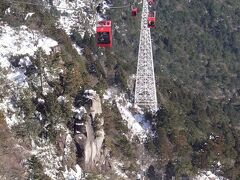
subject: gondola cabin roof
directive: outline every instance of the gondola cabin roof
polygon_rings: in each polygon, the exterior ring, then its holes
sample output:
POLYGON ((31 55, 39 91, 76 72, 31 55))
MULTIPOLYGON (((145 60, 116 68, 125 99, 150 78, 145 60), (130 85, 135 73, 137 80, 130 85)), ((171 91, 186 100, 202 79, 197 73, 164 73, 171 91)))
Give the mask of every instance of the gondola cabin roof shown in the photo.
POLYGON ((99 21, 97 25, 97 32, 102 32, 111 30, 111 21, 99 21))

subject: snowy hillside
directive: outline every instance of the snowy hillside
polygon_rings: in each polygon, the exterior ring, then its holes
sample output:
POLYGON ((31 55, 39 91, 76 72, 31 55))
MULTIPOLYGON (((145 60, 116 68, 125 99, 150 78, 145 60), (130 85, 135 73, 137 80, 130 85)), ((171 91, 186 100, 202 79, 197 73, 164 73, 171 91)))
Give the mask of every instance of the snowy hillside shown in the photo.
MULTIPOLYGON (((11 28, 8 24, 1 22, 0 30, 2 33, 0 36, 0 59, 1 79, 2 83, 1 90, 5 92, 5 96, 1 100, 0 105, 0 109, 4 114, 7 123, 10 128, 20 123, 24 123, 24 114, 21 113, 20 108, 15 103, 20 100, 20 94, 26 92, 31 93, 33 97, 37 95, 28 90, 29 86, 29 82, 28 78, 26 74, 27 69, 33 64, 34 58, 36 58, 35 52, 40 48, 44 51, 45 54, 50 55, 52 48, 59 44, 54 40, 24 26, 17 28, 11 28), (15 58, 19 60, 17 62, 15 58), (20 57, 19 59, 16 57, 20 57)), ((48 143, 45 143, 36 145, 33 141, 31 154, 39 157, 44 164, 44 168, 46 168, 46 174, 54 178, 52 179, 57 179, 56 173, 59 173, 60 162, 56 159, 61 158, 56 156, 56 151, 54 147, 48 143)), ((45 94, 50 90, 49 87, 45 87, 45 94)), ((44 101, 40 99, 39 102, 44 104, 44 101)), ((40 112, 35 112, 38 113, 40 118, 41 116, 40 112)), ((40 86, 40 82, 38 82, 37 86, 40 86)), ((46 73, 48 70, 46 67, 45 69, 46 73)))
POLYGON ((80 32, 81 35, 83 36, 86 30, 93 34, 94 30, 94 25, 95 23, 94 14, 87 14, 87 12, 91 12, 90 5, 93 2, 87 1, 81 1, 81 0, 70 2, 54 0, 53 3, 61 13, 61 15, 59 21, 59 27, 63 28, 69 36, 71 34, 71 30, 74 29, 80 32))
POLYGON ((217 176, 210 171, 204 171, 200 172, 198 176, 194 177, 193 180, 227 180, 227 179, 220 176, 217 176))
MULTIPOLYGON (((53 4, 60 12, 61 13, 57 26, 64 29, 67 34, 70 35, 72 30, 75 30, 79 32, 82 37, 84 36, 85 32, 88 32, 90 34, 94 34, 95 32, 96 27, 96 23, 99 17, 97 15, 96 10, 96 6, 97 2, 92 0, 83 0, 69 1, 53 0, 53 4)), ((107 2, 103 1, 103 9, 108 8, 107 2)))
POLYGON ((162 0, 156 1, 156 8, 152 4, 148 9, 157 11, 156 28, 151 30, 152 52, 154 60, 158 103, 159 109, 155 114, 133 105, 141 23, 142 1, 134 4, 140 12, 133 17, 127 1, 107 0, 53 0, 23 1, 16 3, 4 0, 0 2, 0 135, 0 179, 80 180, 99 179, 148 180, 164 178, 169 179, 217 180, 237 179, 240 174, 239 127, 240 98, 238 78, 240 73, 238 69, 239 41, 237 25, 239 12, 237 1, 230 2, 218 1, 177 1, 172 3, 162 0), (112 32, 113 48, 101 48, 96 45, 95 33, 97 21, 109 18, 112 22, 112 32))
POLYGON ((108 89, 104 95, 103 96, 103 100, 110 102, 115 101, 116 101, 118 109, 122 117, 123 121, 127 121, 127 125, 131 133, 131 135, 130 139, 134 138, 133 137, 133 136, 137 136, 141 141, 143 143, 149 134, 152 135, 151 127, 148 121, 148 120, 145 119, 144 114, 141 110, 137 112, 133 113, 131 112, 131 108, 133 108, 133 104, 128 101, 124 96, 126 95, 124 94, 120 94, 116 93, 116 90, 112 89, 108 89))
MULTIPOLYGON (((1 21, 0 24, 0 58, 1 92, 5 92, 4 96, 1 95, 0 110, 3 114, 9 127, 11 128, 24 123, 25 119, 25 115, 18 104, 22 98, 26 95, 37 99, 39 105, 45 105, 46 101, 41 98, 37 98, 36 92, 30 90, 30 86, 34 86, 37 88, 43 88, 43 95, 45 96, 53 90, 49 85, 50 82, 58 78, 59 73, 63 73, 63 69, 55 69, 46 65, 50 64, 44 60, 41 61, 43 67, 41 71, 44 75, 43 79, 38 78, 38 67, 35 66, 39 54, 39 50, 42 50, 44 55, 46 55, 50 57, 54 55, 52 52, 54 48, 58 46, 58 42, 44 35, 36 30, 32 30, 24 25, 17 27, 11 27, 8 23, 1 21)), ((62 125, 59 124, 54 130, 64 132, 66 146, 63 151, 63 156, 58 155, 59 151, 49 140, 47 140, 36 138, 32 139, 30 155, 35 156, 39 159, 43 167, 44 173, 53 179, 58 179, 63 177, 65 179, 81 179, 82 173, 80 166, 73 166, 73 169, 62 165, 71 155, 72 153, 71 145, 72 147, 72 138, 68 129, 62 125)), ((56 5, 61 13, 57 27, 64 29, 69 36, 72 29, 78 30, 81 34, 83 36, 86 29, 90 34, 94 33, 94 29, 95 21, 94 16, 86 12, 93 12, 90 6, 92 2, 86 1, 79 1, 75 3, 59 1, 54 1, 52 5, 56 5)), ((45 118, 42 113, 36 110, 33 115, 41 121, 45 118)), ((59 103, 69 102, 62 95, 58 99, 59 103)), ((10 17, 13 12, 9 7, 4 13, 10 17)), ((26 21, 35 13, 27 13, 24 20, 26 21)), ((79 47, 75 47, 79 52, 81 54, 79 47)), ((47 128, 47 123, 45 129, 47 128)))
POLYGON ((21 116, 16 118, 17 110, 14 103, 17 99, 18 95, 22 90, 29 87, 28 83, 28 79, 26 75, 26 69, 32 64, 31 57, 35 57, 35 52, 40 48, 47 54, 49 55, 52 47, 56 46, 58 43, 52 39, 45 36, 36 31, 30 30, 26 26, 22 26, 18 28, 11 28, 7 23, 0 22, 0 31, 2 32, 0 36, 0 58, 1 80, 5 82, 1 86, 2 91, 5 91, 5 96, 0 103, 0 107, 6 116, 6 120, 9 126, 11 126, 23 120, 21 116), (14 58, 20 57, 18 62, 14 65, 14 58), (11 92, 15 92, 14 94, 11 92))

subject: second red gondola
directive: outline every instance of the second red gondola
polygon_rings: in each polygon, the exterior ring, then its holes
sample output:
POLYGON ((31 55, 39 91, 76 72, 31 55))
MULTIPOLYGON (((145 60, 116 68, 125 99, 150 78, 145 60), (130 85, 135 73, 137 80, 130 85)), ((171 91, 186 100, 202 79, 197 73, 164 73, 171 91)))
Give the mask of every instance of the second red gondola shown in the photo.
POLYGON ((147 24, 148 22, 148 27, 151 28, 156 28, 156 12, 150 12, 148 16, 147 22, 148 20, 147 24))
POLYGON ((136 7, 132 7, 131 10, 131 12, 132 16, 136 16, 138 12, 138 9, 136 7))
POLYGON ((148 0, 148 4, 151 5, 155 3, 155 0, 148 0))

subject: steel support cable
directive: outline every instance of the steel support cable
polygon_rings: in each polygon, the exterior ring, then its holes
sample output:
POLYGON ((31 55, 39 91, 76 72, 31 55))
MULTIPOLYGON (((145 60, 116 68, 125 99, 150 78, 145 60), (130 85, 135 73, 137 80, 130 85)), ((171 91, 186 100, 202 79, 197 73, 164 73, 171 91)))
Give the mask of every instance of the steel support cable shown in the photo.
MULTIPOLYGON (((79 9, 75 8, 66 8, 50 5, 45 5, 37 3, 28 2, 24 1, 18 1, 12 0, 10 1, 4 1, 0 2, 1 3, 5 3, 16 4, 14 3, 18 4, 16 3, 21 4, 26 4, 31 5, 44 7, 48 8, 52 8, 53 7, 59 9, 67 10, 71 10, 75 11, 79 9)), ((129 7, 131 7, 131 4, 127 4, 129 5, 121 6, 109 6, 108 9, 121 9, 129 7)))
POLYGON ((131 7, 131 4, 123 6, 119 6, 111 7, 111 6, 108 8, 113 9, 122 9, 127 7, 131 7))
POLYGON ((28 2, 24 1, 18 1, 13 0, 9 1, 1 2, 0 3, 4 3, 17 4, 17 3, 20 4, 24 4, 38 6, 49 8, 50 8, 54 7, 58 9, 69 10, 78 10, 75 8, 64 8, 56 6, 50 5, 45 5, 37 3, 28 2))

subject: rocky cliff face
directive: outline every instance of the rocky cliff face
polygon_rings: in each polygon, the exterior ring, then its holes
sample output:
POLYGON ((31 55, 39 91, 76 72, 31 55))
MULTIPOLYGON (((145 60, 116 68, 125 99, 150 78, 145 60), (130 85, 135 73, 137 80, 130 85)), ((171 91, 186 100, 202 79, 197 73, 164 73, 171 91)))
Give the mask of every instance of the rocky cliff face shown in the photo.
POLYGON ((83 114, 81 118, 76 121, 75 122, 75 135, 74 137, 78 151, 79 159, 82 160, 82 164, 85 169, 89 171, 95 169, 97 165, 100 160, 102 144, 103 144, 104 136, 105 134, 103 128, 104 123, 104 119, 102 117, 102 113, 101 100, 99 96, 96 92, 92 90, 88 90, 84 92, 84 97, 89 100, 89 106, 90 106, 88 111, 84 110, 83 109, 83 114))

